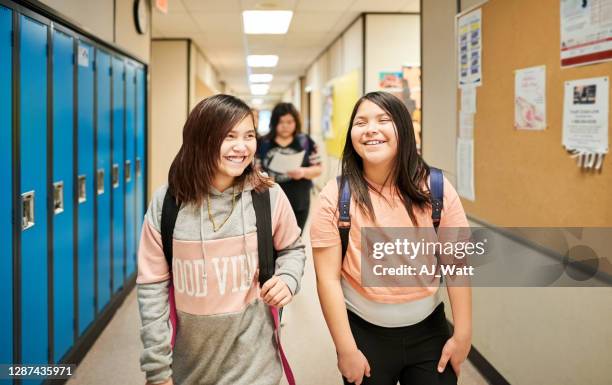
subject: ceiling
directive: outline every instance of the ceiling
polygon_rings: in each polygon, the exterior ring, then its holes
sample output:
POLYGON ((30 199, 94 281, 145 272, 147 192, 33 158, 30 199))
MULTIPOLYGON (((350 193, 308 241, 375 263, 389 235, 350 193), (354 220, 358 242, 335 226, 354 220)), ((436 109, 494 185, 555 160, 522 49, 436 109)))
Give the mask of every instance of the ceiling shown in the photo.
POLYGON ((248 73, 272 73, 274 78, 270 86, 270 93, 264 98, 268 101, 279 99, 298 77, 304 75, 307 69, 321 52, 362 12, 419 12, 419 0, 168 0, 168 14, 162 13, 156 9, 153 10, 152 29, 153 38, 190 38, 196 44, 217 70, 221 81, 225 82, 236 94, 244 98, 250 98, 248 79, 248 73), (243 10, 292 10, 294 14, 287 35, 247 35, 243 34, 242 15, 243 10), (276 68, 263 68, 247 69, 245 56, 249 54, 274 54, 279 56, 279 62, 276 68))

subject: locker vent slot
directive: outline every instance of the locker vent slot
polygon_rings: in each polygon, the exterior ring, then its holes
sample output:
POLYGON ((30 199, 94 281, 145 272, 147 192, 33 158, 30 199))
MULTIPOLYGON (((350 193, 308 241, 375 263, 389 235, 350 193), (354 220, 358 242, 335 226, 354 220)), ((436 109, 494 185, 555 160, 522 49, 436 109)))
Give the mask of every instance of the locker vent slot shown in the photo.
POLYGON ((119 185, 119 165, 117 164, 113 164, 112 169, 112 176, 111 174, 112 180, 112 184, 113 188, 117 188, 119 185))
POLYGON ((97 190, 97 194, 100 195, 104 193, 104 178, 105 172, 103 168, 97 170, 96 179, 97 190))
POLYGON ((58 181, 53 184, 53 206, 54 214, 61 214, 64 210, 64 185, 63 181, 58 181))
POLYGON ((127 183, 131 181, 131 162, 130 160, 126 160, 125 163, 125 182, 127 183))
POLYGON ((28 229, 34 226, 35 222, 34 213, 34 190, 29 192, 23 193, 21 197, 22 201, 22 230, 28 229))
POLYGON ((81 203, 86 202, 87 199, 86 194, 86 176, 84 175, 79 175, 78 178, 78 202, 81 203))

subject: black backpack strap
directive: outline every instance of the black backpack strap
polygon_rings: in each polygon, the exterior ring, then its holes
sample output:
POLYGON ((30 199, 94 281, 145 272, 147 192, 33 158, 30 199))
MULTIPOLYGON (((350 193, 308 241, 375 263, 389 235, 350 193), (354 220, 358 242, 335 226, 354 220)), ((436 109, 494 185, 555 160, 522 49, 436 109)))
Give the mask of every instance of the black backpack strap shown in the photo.
POLYGON ((342 260, 344 260, 347 250, 351 225, 350 212, 350 205, 351 195, 350 186, 347 179, 338 175, 337 180, 339 191, 339 208, 338 229, 341 241, 342 249, 342 260))
POLYGON ((442 170, 432 167, 430 169, 430 189, 431 193, 432 215, 432 219, 434 227, 437 233, 441 218, 441 214, 443 207, 443 194, 444 196, 443 181, 444 181, 443 176, 442 170))
POLYGON ((261 287, 264 283, 274 275, 275 268, 276 254, 273 244, 272 223, 272 218, 270 198, 270 191, 267 189, 260 192, 252 190, 252 199, 256 217, 257 236, 258 246, 259 270, 259 281, 261 287))
POLYGON ((169 271, 172 271, 173 249, 173 234, 180 205, 168 189, 165 195, 162 208, 161 223, 161 230, 162 244, 165 257, 168 264, 169 271))

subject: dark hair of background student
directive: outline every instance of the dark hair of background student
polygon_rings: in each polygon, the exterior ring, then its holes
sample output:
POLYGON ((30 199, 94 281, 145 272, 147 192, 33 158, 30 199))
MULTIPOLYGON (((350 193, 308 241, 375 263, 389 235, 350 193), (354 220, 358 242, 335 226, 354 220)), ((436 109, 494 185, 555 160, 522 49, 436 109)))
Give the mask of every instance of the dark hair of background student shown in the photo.
POLYGON ((282 117, 288 114, 292 115, 295 122, 295 130, 293 133, 294 137, 301 132, 301 125, 299 113, 296 109, 293 104, 289 103, 278 103, 274 108, 271 114, 269 126, 270 130, 266 136, 266 140, 275 140, 277 132, 277 127, 282 117))

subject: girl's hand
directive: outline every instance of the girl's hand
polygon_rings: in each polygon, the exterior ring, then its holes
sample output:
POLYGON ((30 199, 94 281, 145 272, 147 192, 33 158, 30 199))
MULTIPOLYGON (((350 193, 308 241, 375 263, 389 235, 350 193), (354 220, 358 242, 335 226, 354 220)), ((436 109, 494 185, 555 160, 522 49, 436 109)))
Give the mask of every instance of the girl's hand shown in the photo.
POLYGON ((159 383, 153 384, 149 382, 146 382, 146 385, 173 385, 173 381, 172 378, 169 378, 169 379, 162 383, 159 383))
POLYGON ((295 180, 303 179, 305 175, 305 171, 303 167, 301 167, 294 170, 292 170, 288 172, 287 173, 288 176, 295 180))
POLYGON ((454 371, 457 377, 459 377, 462 363, 466 360, 471 347, 471 342, 469 338, 465 339, 460 338, 453 336, 448 339, 443 348, 441 357, 438 366, 438 372, 442 373, 444 370, 449 360, 454 371))
POLYGON ((347 353, 338 353, 338 367, 342 375, 347 379, 349 383, 353 383, 359 385, 362 383, 364 375, 370 378, 370 367, 366 358, 360 350, 356 349, 347 353))
POLYGON ((267 281, 266 281, 262 287, 261 292, 261 297, 264 301, 266 303, 271 306, 282 307, 286 305, 290 302, 292 298, 292 294, 286 283, 281 279, 277 276, 274 276, 267 281))

